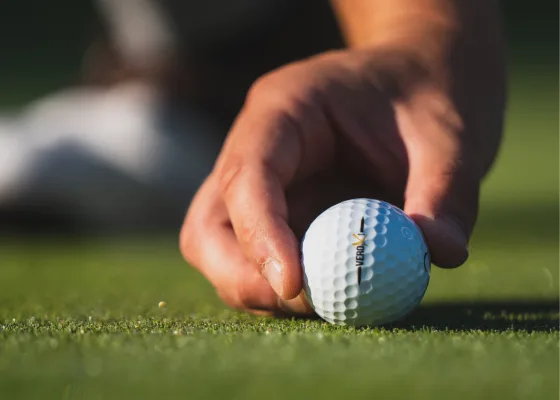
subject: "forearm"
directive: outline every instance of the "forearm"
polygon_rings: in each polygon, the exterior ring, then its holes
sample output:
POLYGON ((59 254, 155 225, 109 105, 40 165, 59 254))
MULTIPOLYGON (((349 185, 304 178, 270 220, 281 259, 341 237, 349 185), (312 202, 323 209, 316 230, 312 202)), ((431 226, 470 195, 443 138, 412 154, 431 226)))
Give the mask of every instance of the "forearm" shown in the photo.
POLYGON ((341 0, 331 0, 334 9, 348 44, 352 47, 363 47, 406 42, 411 43, 427 40, 443 44, 445 36, 453 36, 464 33, 478 37, 492 38, 497 39, 500 35, 500 13, 498 1, 494 0, 341 0))
POLYGON ((392 51, 400 51, 411 54, 416 60, 420 60, 431 68, 440 70, 432 72, 442 77, 447 74, 445 70, 461 52, 460 57, 474 56, 486 67, 501 71, 503 58, 502 28, 498 1, 493 0, 331 0, 345 38, 350 48, 388 49, 392 51))

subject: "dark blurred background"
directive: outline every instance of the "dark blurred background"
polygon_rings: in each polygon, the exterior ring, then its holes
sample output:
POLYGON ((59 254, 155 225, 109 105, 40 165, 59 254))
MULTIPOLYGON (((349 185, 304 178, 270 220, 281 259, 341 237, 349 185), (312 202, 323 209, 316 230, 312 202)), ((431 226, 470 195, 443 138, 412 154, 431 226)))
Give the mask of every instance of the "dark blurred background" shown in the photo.
MULTIPOLYGON (((544 0, 533 2, 508 0, 501 2, 508 41, 508 52, 511 88, 505 140, 496 171, 484 191, 479 231, 481 235, 494 236, 500 228, 504 233, 513 230, 557 236, 558 224, 558 1, 544 0), (528 217, 524 211, 527 201, 541 211, 528 217), (513 215, 519 225, 511 226, 513 215)), ((207 120, 217 124, 217 130, 222 137, 243 100, 245 91, 253 80, 262 73, 286 62, 342 45, 328 2, 324 0, 310 0, 303 2, 241 0, 235 3, 217 0, 202 2, 176 2, 172 13, 177 27, 189 34, 192 40, 180 44, 182 52, 179 62, 189 73, 174 73, 171 81, 166 83, 170 89, 183 88, 183 101, 189 104, 190 110, 205 112, 207 120), (184 16, 186 23, 176 22, 184 16)), ((60 0, 53 2, 33 0, 24 2, 5 2, 0 8, 0 116, 56 91, 89 80, 98 84, 105 84, 115 77, 92 72, 92 53, 100 50, 103 55, 104 21, 93 1, 60 0)), ((161 209, 176 207, 175 212, 165 216, 175 231, 180 226, 182 213, 188 202, 184 200, 168 208, 164 203, 153 202, 161 209)), ((181 195, 186 199, 196 188, 204 170, 181 195)), ((120 68, 120 73, 133 75, 139 72, 120 68)), ((11 212, 3 214, 0 208, 0 220, 11 212)), ((154 219, 164 219, 155 213, 154 219)))
MULTIPOLYGON (((10 1, 4 2, 0 9, 0 106, 11 106, 23 103, 35 97, 65 85, 74 83, 80 79, 80 67, 85 51, 99 30, 99 19, 91 1, 58 0, 54 2, 46 2, 35 0, 22 2, 10 1)), ((509 43, 510 60, 517 65, 535 65, 548 66, 554 69, 558 64, 558 1, 550 0, 540 0, 533 2, 518 0, 502 0, 502 6, 509 43)), ((325 0, 307 2, 317 4, 329 2, 325 0)))

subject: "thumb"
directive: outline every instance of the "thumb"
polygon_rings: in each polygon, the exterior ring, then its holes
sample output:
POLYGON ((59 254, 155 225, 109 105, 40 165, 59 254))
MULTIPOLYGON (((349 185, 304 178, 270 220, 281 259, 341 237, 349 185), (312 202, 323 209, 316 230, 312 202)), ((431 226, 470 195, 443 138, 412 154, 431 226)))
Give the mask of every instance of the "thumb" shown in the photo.
POLYGON ((405 199, 405 211, 418 224, 425 236, 434 264, 443 268, 454 268, 463 264, 468 259, 468 241, 474 227, 478 211, 479 193, 480 180, 474 169, 465 164, 460 162, 460 158, 455 156, 456 152, 450 152, 443 156, 427 149, 418 149, 410 154, 410 168, 405 199))

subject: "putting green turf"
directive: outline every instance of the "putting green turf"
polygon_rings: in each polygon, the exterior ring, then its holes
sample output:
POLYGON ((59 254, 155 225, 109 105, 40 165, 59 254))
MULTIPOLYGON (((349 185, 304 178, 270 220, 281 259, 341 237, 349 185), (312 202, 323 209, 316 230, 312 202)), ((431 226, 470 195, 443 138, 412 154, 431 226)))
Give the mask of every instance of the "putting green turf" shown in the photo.
POLYGON ((471 244, 471 259, 459 270, 445 271, 434 268, 431 282, 421 308, 407 320, 391 327, 358 330, 331 326, 317 320, 278 320, 254 317, 226 310, 200 275, 184 265, 176 246, 176 238, 96 239, 3 238, 0 243, 0 398, 83 399, 114 398, 220 398, 237 399, 278 398, 370 398, 521 399, 556 399, 558 394, 559 359, 558 310, 558 82, 555 68, 549 73, 520 71, 513 73, 507 133, 499 161, 485 184, 479 223, 471 244), (157 307, 163 299, 168 305, 165 310, 157 307))

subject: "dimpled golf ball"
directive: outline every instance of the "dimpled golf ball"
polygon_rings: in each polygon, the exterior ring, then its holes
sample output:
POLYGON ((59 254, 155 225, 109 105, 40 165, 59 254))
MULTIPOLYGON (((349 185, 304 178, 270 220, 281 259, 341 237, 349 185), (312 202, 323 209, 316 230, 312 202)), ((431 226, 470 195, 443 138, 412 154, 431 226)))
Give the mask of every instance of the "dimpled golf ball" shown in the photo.
POLYGON ((304 279, 304 287, 309 303, 320 317, 332 324, 358 326, 373 326, 387 324, 401 319, 418 306, 426 291, 430 276, 430 256, 420 228, 400 209, 386 202, 365 198, 345 201, 326 210, 313 221, 302 240, 302 264, 304 279))

